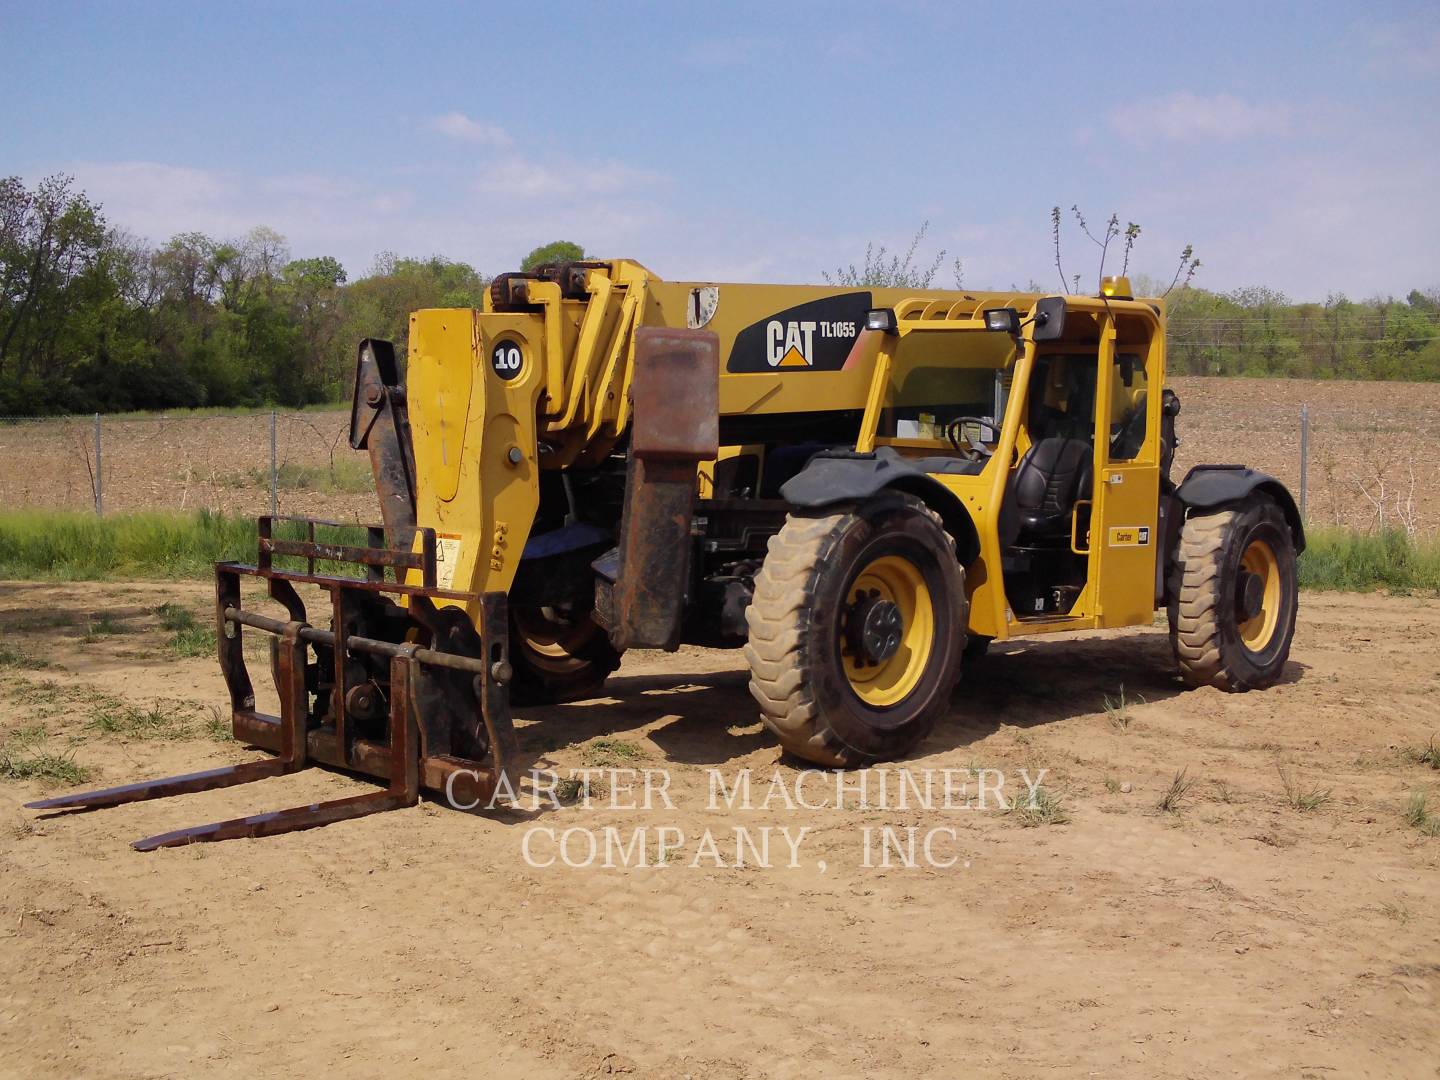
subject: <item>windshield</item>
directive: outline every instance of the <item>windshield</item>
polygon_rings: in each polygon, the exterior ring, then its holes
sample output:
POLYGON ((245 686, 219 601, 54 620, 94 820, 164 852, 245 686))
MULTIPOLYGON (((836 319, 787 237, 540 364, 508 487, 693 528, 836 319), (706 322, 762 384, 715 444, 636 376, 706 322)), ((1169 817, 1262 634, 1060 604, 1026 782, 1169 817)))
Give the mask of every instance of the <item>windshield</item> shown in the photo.
MULTIPOLYGON (((1001 422, 1014 347, 1007 334, 939 331, 909 334, 897 344, 876 430, 876 442, 897 442, 953 448, 962 433, 961 418, 980 418, 997 425, 1001 422)), ((975 425, 968 425, 964 435, 975 435, 975 425)), ((982 436, 989 442, 995 438, 994 430, 982 436)))

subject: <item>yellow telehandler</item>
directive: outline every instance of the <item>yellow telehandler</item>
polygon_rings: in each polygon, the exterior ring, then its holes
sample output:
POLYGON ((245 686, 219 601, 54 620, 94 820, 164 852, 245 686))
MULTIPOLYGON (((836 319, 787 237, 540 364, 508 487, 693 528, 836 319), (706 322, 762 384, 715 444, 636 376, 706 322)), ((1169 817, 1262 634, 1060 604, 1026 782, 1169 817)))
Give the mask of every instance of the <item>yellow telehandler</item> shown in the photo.
POLYGON ((415 802, 424 787, 473 804, 509 782, 516 760, 510 708, 593 695, 630 647, 743 646, 760 715, 785 750, 809 762, 847 768, 905 755, 945 712, 965 660, 1010 637, 1146 624, 1164 606, 1182 678, 1238 692, 1273 684, 1287 659, 1297 611, 1296 558, 1305 541, 1294 499, 1276 479, 1237 465, 1198 465, 1177 485, 1170 476, 1179 400, 1166 386, 1163 301, 1132 298, 1125 278, 1105 278, 1098 296, 665 282, 633 261, 569 262, 495 278, 482 310, 422 310, 412 315, 405 373, 390 343, 368 339, 359 349, 349 441, 371 457, 382 518, 362 545, 323 539, 323 521, 261 518, 257 562, 217 566, 216 619, 236 738, 275 755, 225 769, 47 800, 34 806, 90 808, 240 783, 318 763, 383 779, 386 787, 366 795, 182 830, 136 842, 140 849, 294 830, 415 802), (258 712, 241 645, 247 630, 268 633, 280 714, 258 712), (263 578, 283 618, 242 606, 240 582, 263 578), (296 585, 320 586, 328 602, 313 620, 296 585), (352 577, 317 572, 317 559, 355 564, 352 577))

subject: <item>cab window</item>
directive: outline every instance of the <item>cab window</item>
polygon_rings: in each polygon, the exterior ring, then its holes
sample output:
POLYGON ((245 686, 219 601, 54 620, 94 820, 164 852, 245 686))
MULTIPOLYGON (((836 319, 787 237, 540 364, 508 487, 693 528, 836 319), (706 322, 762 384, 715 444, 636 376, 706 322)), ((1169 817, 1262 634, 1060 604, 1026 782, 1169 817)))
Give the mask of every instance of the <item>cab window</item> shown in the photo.
POLYGON ((1110 460, 1114 462, 1132 461, 1139 456, 1145 442, 1147 431, 1148 378, 1142 356, 1129 353, 1115 355, 1109 407, 1110 460))
POLYGON ((1097 363, 1095 355, 1053 355, 1038 357, 1032 378, 1027 423, 1031 443, 1050 438, 1080 439, 1093 445, 1094 439, 1097 363))

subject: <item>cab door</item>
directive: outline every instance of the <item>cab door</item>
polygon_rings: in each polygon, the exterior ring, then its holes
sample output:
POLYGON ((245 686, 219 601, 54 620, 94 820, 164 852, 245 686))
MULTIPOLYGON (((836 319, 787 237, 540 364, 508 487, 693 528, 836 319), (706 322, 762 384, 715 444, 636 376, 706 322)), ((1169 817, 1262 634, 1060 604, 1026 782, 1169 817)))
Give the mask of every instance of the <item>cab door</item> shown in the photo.
POLYGON ((1154 609, 1159 483, 1159 425, 1163 374, 1163 335, 1148 311, 1119 313, 1115 304, 1103 322, 1097 371, 1094 506, 1090 530, 1091 571, 1097 581, 1095 614, 1102 626, 1149 624, 1154 609))

